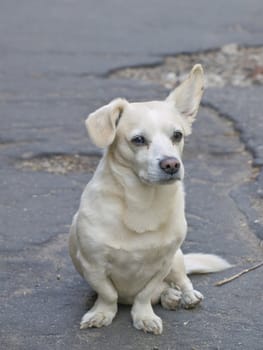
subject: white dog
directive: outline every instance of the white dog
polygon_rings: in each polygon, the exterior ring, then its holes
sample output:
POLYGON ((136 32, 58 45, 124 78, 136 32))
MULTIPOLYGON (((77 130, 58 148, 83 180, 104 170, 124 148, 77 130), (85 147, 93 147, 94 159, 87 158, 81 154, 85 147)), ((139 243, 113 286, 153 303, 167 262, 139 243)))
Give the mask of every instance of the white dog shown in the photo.
POLYGON ((98 294, 95 304, 82 318, 81 328, 109 326, 117 312, 117 302, 132 304, 131 314, 135 328, 156 334, 162 334, 162 321, 153 311, 152 304, 160 302, 164 308, 175 309, 179 304, 187 308, 191 308, 198 304, 203 298, 202 294, 194 289, 186 273, 195 272, 212 272, 222 270, 230 266, 226 261, 214 255, 196 254, 183 255, 180 249, 186 235, 187 227, 185 216, 184 191, 183 187, 184 167, 181 159, 185 137, 191 133, 191 126, 197 113, 204 88, 203 71, 201 65, 195 65, 187 79, 169 95, 165 101, 156 101, 137 103, 130 103, 124 99, 117 99, 93 112, 85 122, 91 139, 98 147, 107 148, 93 177, 83 193, 79 210, 74 217, 70 232, 69 248, 71 257, 76 268, 98 294))

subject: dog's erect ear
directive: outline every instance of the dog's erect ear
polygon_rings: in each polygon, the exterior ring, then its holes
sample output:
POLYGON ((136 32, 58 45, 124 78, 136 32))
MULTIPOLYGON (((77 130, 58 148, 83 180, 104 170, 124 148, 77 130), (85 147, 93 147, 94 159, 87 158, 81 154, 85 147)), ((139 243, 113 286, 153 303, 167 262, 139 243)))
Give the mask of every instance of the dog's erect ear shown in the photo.
POLYGON ((109 146, 114 140, 116 132, 117 125, 122 114, 124 109, 128 102, 124 99, 117 98, 108 104, 102 107, 97 110, 89 115, 85 123, 90 137, 94 144, 99 147, 102 148, 109 146))
POLYGON ((180 84, 175 90, 171 92, 166 101, 170 101, 174 102, 176 108, 180 114, 187 118, 191 125, 192 121, 193 122, 196 115, 198 111, 199 106, 204 89, 204 75, 202 66, 200 64, 196 64, 192 69, 187 79, 180 84))

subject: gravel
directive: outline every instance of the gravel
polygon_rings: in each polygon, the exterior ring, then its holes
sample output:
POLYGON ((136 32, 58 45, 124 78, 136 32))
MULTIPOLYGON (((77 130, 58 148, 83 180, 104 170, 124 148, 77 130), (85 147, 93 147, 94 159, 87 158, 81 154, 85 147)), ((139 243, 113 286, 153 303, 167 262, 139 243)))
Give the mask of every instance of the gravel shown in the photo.
POLYGON ((99 161, 99 156, 77 155, 48 155, 50 156, 37 157, 25 160, 21 160, 17 165, 17 168, 25 170, 36 171, 42 171, 57 174, 64 175, 70 172, 84 172, 89 173, 94 172, 96 168, 99 161))
POLYGON ((155 66, 146 66, 121 69, 113 72, 109 77, 114 77, 141 80, 159 84, 170 89, 185 79, 194 64, 200 63, 204 66, 207 87, 223 87, 227 85, 238 86, 246 86, 259 84, 263 84, 263 47, 242 47, 235 44, 228 44, 218 49, 200 52, 180 54, 173 56, 168 56, 164 58, 163 62, 155 66))

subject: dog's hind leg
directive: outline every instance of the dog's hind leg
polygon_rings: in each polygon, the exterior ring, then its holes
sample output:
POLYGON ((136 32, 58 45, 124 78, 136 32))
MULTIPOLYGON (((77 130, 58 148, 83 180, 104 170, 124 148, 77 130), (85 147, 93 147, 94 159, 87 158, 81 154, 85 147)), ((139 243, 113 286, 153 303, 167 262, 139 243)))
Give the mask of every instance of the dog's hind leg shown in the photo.
POLYGON ((181 292, 175 288, 171 288, 167 282, 162 282, 156 289, 153 295, 151 300, 152 304, 156 304, 160 302, 161 304, 165 309, 174 310, 180 305, 181 297, 181 292))
POLYGON ((182 294, 179 290, 175 288, 170 287, 165 290, 162 293, 160 298, 162 307, 169 310, 175 310, 181 303, 182 298, 182 294))
POLYGON ((181 292, 181 304, 184 308, 188 309, 193 308, 200 303, 203 299, 203 295, 199 292, 194 289, 191 281, 188 277, 186 273, 183 254, 180 248, 176 253, 173 260, 172 267, 168 275, 165 279, 167 283, 178 288, 181 292))

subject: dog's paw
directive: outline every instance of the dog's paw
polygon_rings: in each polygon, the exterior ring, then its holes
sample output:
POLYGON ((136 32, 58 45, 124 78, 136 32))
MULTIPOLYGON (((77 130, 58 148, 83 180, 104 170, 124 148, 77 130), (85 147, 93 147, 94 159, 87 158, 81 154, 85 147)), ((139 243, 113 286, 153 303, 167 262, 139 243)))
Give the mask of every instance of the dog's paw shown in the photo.
POLYGON ((189 291, 182 293, 181 304, 185 309, 190 309, 196 307, 204 298, 202 294, 198 291, 194 290, 189 290, 189 291))
POLYGON ((111 324, 114 317, 114 314, 110 312, 105 312, 101 311, 95 312, 97 311, 88 311, 83 317, 80 324, 80 329, 92 328, 93 327, 99 328, 105 326, 107 326, 111 324))
POLYGON ((152 333, 156 335, 160 335, 161 334, 163 330, 162 321, 158 316, 154 314, 153 316, 149 317, 146 316, 141 318, 136 318, 133 320, 133 324, 135 328, 139 330, 143 330, 146 333, 152 333))
POLYGON ((161 295, 161 304, 163 308, 170 310, 174 310, 180 305, 182 294, 180 291, 173 288, 167 288, 161 295))

